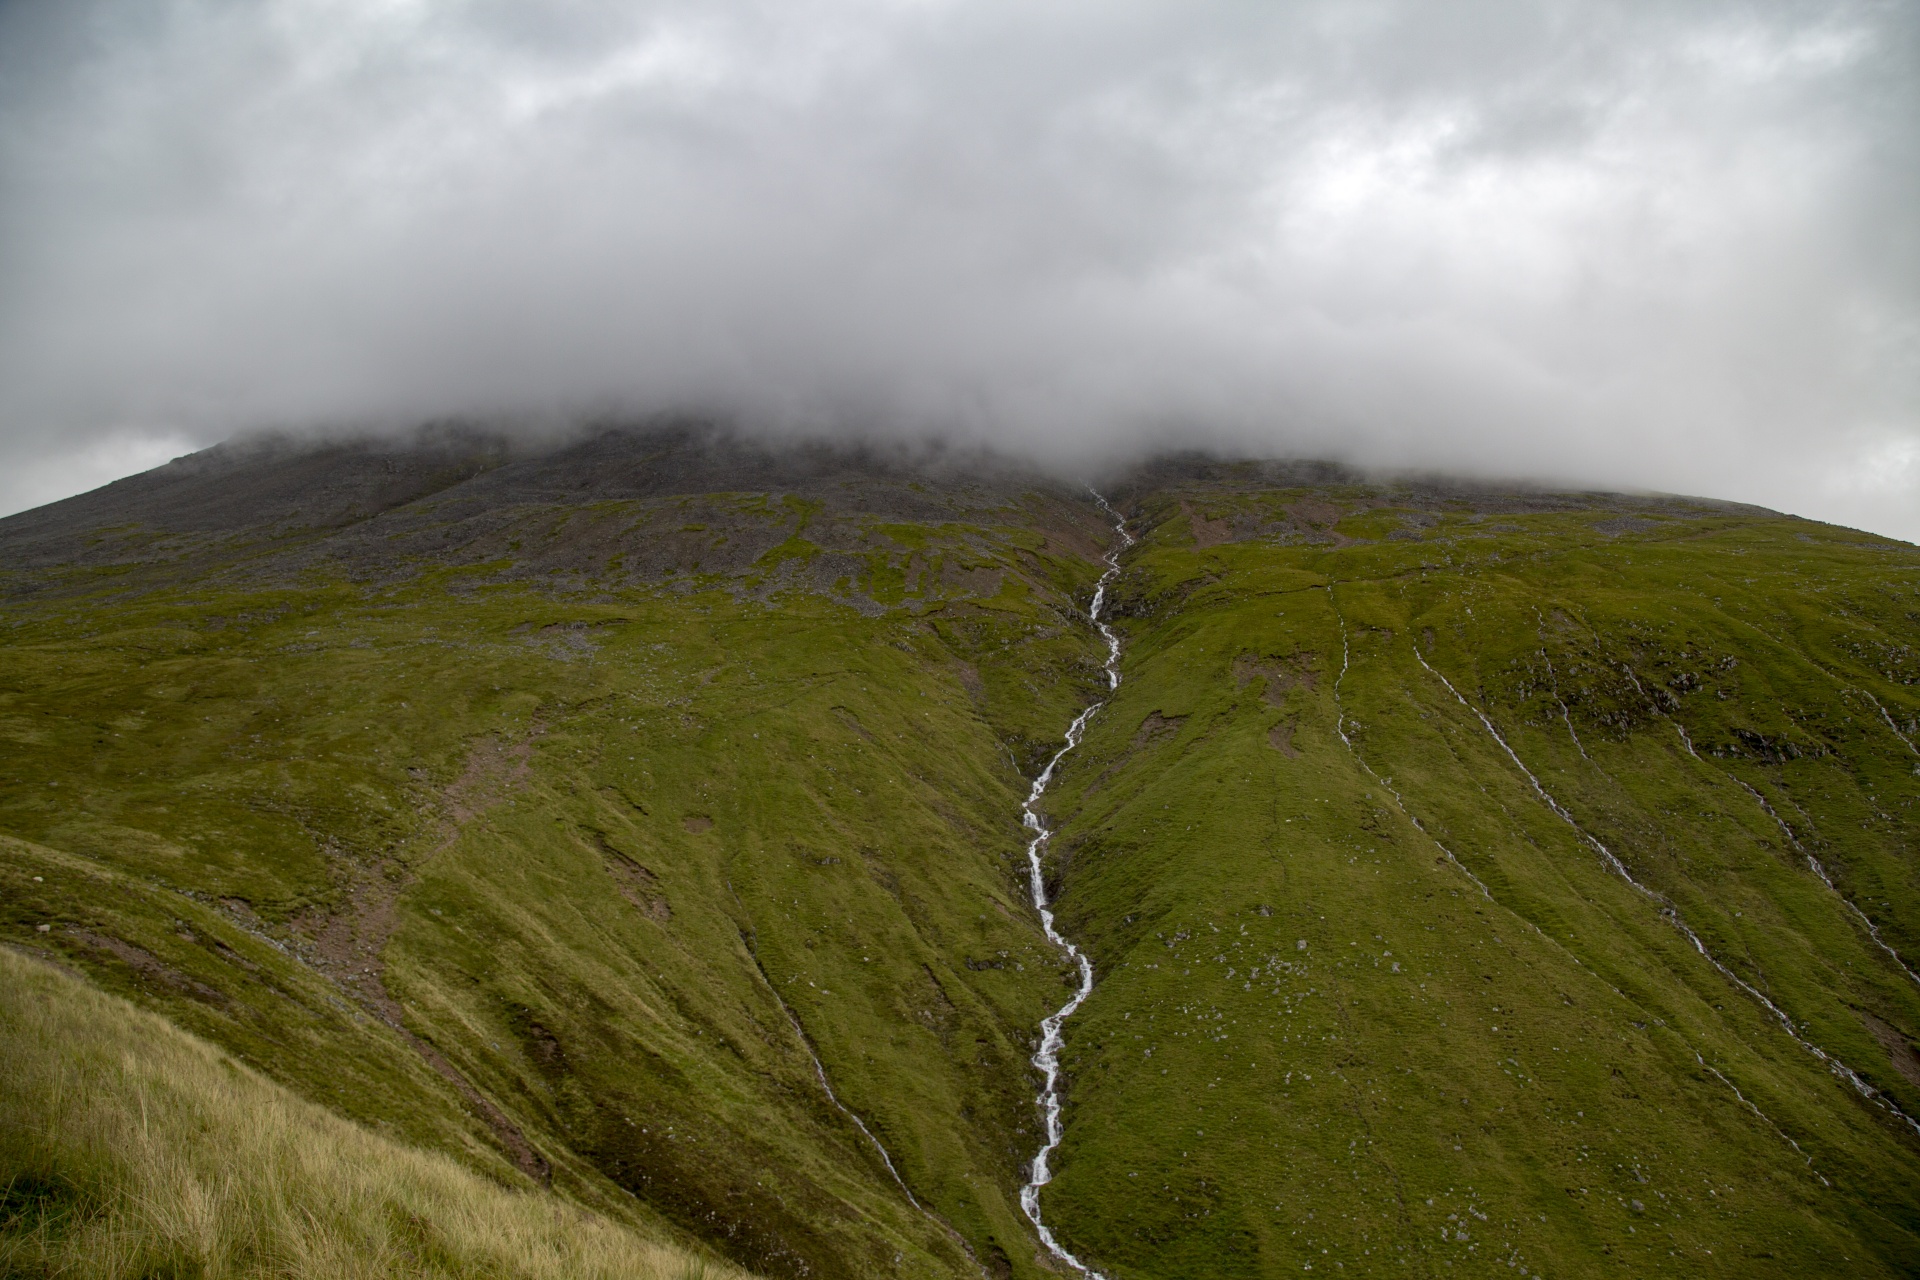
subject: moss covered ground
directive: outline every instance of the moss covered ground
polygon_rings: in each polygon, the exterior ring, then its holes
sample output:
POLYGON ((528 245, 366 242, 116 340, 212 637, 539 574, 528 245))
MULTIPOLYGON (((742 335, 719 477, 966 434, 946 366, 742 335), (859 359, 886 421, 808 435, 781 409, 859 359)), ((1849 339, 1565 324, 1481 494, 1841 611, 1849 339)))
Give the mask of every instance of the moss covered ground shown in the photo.
MULTIPOLYGON (((459 502, 506 467, 343 526, 179 533, 101 526, 86 551, 10 569, 0 615, 0 936, 167 1017, 304 1098, 496 1181, 773 1276, 1045 1274, 1017 1195, 1039 1134, 1029 1056, 1037 1022, 1072 989, 1025 896, 1019 806, 1028 778, 1101 684, 1102 647, 1083 615, 1110 536, 1094 503, 1040 481, 996 487, 774 485, 671 495, 459 502)), ((1108 1276, 1910 1274, 1920 1253, 1920 1055, 1920 837, 1920 550, 1721 504, 1362 484, 1267 466, 1151 469, 1108 491, 1139 540, 1112 592, 1125 680, 1046 796, 1060 925, 1090 950, 1099 983, 1066 1029, 1066 1135, 1043 1206, 1061 1241, 1108 1276)))

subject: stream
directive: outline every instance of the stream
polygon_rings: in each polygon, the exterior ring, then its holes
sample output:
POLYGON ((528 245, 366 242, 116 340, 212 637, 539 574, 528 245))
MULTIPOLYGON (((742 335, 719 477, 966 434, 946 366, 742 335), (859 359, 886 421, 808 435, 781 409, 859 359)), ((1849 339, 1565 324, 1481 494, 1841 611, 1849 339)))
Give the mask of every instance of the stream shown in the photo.
POLYGON ((1063 1024, 1090 995, 1095 980, 1092 964, 1082 951, 1058 931, 1047 897, 1041 856, 1052 834, 1035 808, 1050 784, 1060 761, 1080 744, 1089 720, 1107 704, 1119 684, 1120 637, 1101 617, 1107 587, 1120 571, 1119 558, 1136 540, 1125 530, 1125 522, 1102 496, 1093 491, 1093 499, 1115 522, 1113 527, 1121 542, 1103 558, 1110 567, 1099 577, 1087 616, 1109 646, 1105 669, 1109 683, 1109 696, 1089 704, 1069 725, 1063 745, 1034 780, 1021 810, 1023 826, 1033 834, 1027 848, 1031 894, 1047 939, 1077 966, 1080 981, 1071 999, 1040 1023, 1041 1040, 1032 1062, 1043 1074, 1044 1086, 1036 1101, 1045 1121, 1044 1141, 1031 1163, 1029 1181, 1021 1188, 1021 1207, 1036 1229, 1039 1239, 1055 1259, 1092 1280, 1105 1280, 1059 1244, 1043 1220, 1039 1192, 1052 1178, 1048 1159, 1062 1140, 1059 1055, 1064 1043, 1063 1024))

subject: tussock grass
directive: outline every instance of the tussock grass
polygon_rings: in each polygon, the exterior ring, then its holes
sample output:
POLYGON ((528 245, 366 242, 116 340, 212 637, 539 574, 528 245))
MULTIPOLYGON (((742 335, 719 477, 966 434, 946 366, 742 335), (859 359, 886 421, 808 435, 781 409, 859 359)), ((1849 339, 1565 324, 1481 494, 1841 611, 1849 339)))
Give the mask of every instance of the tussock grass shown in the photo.
POLYGON ((292 1095, 167 1022, 48 966, 0 949, 0 1275, 115 1277, 368 1277, 388 1276, 684 1278, 742 1274, 652 1242, 549 1197, 515 1192, 488 1182, 441 1156, 402 1147, 292 1095))

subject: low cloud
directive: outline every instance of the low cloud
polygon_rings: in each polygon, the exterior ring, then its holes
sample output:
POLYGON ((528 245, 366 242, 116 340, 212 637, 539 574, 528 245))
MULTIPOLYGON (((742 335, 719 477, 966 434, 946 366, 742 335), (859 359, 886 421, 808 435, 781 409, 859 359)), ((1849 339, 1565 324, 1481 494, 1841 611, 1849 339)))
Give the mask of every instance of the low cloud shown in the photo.
POLYGON ((388 426, 459 413, 528 421, 693 408, 776 430, 961 437, 1080 466, 1168 443, 1708 493, 1920 537, 1920 72, 1915 9, 1889 4, 1223 4, 804 0, 572 3, 71 2, 0 9, 0 457, 46 481, 16 505, 96 481, 98 460, 259 427, 388 426))

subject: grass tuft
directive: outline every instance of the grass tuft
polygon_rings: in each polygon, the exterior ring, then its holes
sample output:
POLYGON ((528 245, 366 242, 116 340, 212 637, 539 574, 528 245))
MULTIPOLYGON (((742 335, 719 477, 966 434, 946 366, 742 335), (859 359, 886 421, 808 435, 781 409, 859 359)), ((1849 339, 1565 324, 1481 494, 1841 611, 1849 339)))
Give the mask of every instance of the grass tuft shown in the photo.
POLYGON ((571 1280, 583 1277, 712 1278, 744 1274, 650 1241, 548 1196, 506 1190, 437 1155, 403 1147, 295 1097, 173 1025, 44 964, 0 950, 0 1275, 154 1278, 455 1276, 571 1280))

